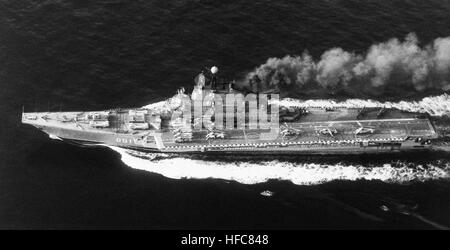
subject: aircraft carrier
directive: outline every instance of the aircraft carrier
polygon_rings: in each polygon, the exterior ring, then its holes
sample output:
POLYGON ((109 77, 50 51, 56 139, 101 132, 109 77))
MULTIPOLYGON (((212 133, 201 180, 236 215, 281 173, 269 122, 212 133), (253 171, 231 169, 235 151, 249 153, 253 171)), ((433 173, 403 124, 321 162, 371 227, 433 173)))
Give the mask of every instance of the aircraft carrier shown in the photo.
MULTIPOLYGON (((249 109, 244 103, 244 110, 232 108, 234 115, 232 126, 217 128, 218 118, 211 114, 215 107, 214 103, 202 103, 201 117, 210 112, 208 122, 198 123, 198 119, 187 116, 182 112, 186 100, 202 100, 206 97, 223 96, 230 94, 249 94, 235 89, 233 83, 219 82, 216 77, 217 67, 212 67, 209 72, 203 72, 196 77, 194 89, 191 95, 184 94, 184 88, 165 102, 140 108, 128 109, 116 109, 97 111, 63 112, 46 112, 22 113, 22 123, 31 125, 48 134, 50 138, 80 145, 107 145, 147 152, 198 154, 247 154, 251 155, 284 154, 307 155, 393 153, 407 151, 427 151, 432 149, 434 140, 439 136, 427 115, 383 107, 379 108, 318 107, 278 107, 277 128, 250 126, 251 114, 247 114, 249 109), (236 115, 244 112, 244 126, 236 125, 236 115), (263 137, 270 131, 276 131, 275 136, 263 137)), ((224 103, 224 107, 237 104, 224 103)), ((275 104, 268 104, 266 110, 270 106, 275 104)))

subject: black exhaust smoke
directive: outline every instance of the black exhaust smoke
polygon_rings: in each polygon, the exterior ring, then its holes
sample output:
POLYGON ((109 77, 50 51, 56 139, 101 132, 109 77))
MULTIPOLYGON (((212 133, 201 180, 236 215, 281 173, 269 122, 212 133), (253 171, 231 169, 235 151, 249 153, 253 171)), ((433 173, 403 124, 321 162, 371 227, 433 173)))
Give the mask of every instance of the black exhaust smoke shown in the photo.
POLYGON ((246 75, 245 79, 238 82, 239 86, 255 92, 265 91, 271 89, 278 89, 287 95, 303 94, 312 97, 323 97, 338 94, 355 97, 369 97, 398 96, 402 94, 411 95, 428 92, 441 92, 450 90, 450 37, 436 39, 428 45, 421 47, 415 33, 410 33, 403 41, 393 38, 386 42, 372 45, 365 55, 360 55, 337 48, 333 48, 323 53, 319 61, 315 60, 306 51, 300 56, 292 56, 288 55, 282 58, 271 58, 251 72, 246 75))

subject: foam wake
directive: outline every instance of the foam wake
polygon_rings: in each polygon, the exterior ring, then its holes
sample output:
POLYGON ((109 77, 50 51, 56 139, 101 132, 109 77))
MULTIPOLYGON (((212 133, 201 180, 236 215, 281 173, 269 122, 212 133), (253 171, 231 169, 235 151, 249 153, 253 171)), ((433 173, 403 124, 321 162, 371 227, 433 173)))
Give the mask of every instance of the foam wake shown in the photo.
POLYGON ((109 147, 121 155, 122 161, 131 168, 143 170, 159 174, 172 179, 219 179, 239 182, 245 184, 252 184, 261 183, 271 180, 286 180, 299 185, 312 185, 319 184, 335 180, 379 180, 391 183, 405 183, 413 181, 422 181, 438 179, 445 179, 450 177, 450 163, 446 162, 440 162, 432 164, 422 165, 416 165, 406 162, 389 163, 371 166, 354 165, 342 163, 332 164, 306 163, 297 163, 279 160, 254 162, 240 161, 231 162, 219 161, 209 161, 179 157, 172 157, 161 154, 147 154, 147 159, 135 156, 133 152, 128 150, 116 147, 109 147))
POLYGON ((326 99, 308 100, 304 101, 290 98, 286 98, 279 101, 279 105, 284 106, 318 107, 345 107, 350 108, 377 107, 394 108, 405 111, 412 112, 427 113, 433 116, 450 116, 450 97, 447 93, 437 96, 426 97, 421 100, 417 101, 382 102, 369 99, 364 100, 362 99, 349 99, 345 101, 339 102, 332 100, 326 99))

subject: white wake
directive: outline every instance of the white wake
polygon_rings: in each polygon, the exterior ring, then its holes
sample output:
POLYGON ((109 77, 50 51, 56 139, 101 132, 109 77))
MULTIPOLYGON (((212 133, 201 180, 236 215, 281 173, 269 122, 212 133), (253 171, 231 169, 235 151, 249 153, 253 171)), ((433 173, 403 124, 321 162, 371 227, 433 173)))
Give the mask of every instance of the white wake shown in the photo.
MULTIPOLYGON (((121 155, 122 161, 131 168, 143 170, 159 174, 172 179, 219 179, 239 182, 245 184, 254 184, 266 182, 269 180, 286 180, 299 185, 310 185, 319 184, 335 180, 379 180, 390 183, 404 183, 414 181, 421 181, 450 178, 450 163, 445 163, 439 166, 429 165, 425 166, 417 165, 410 167, 408 163, 400 162, 394 165, 390 164, 384 164, 377 166, 347 165, 342 163, 336 164, 297 163, 276 160, 270 161, 263 161, 256 163, 241 161, 232 162, 212 161, 208 161, 178 157, 163 157, 151 160, 135 156, 129 153, 131 151, 116 147, 110 147, 121 155)), ((150 158, 156 154, 148 154, 150 158)))
POLYGON ((376 100, 349 99, 345 101, 339 102, 332 100, 325 100, 321 99, 315 100, 308 100, 304 101, 290 98, 286 98, 279 101, 279 106, 288 106, 311 107, 336 107, 357 108, 361 108, 365 107, 370 108, 395 108, 403 111, 423 113, 427 113, 433 116, 439 117, 440 116, 450 116, 450 97, 447 93, 437 96, 426 97, 419 101, 384 102, 374 101, 376 100))

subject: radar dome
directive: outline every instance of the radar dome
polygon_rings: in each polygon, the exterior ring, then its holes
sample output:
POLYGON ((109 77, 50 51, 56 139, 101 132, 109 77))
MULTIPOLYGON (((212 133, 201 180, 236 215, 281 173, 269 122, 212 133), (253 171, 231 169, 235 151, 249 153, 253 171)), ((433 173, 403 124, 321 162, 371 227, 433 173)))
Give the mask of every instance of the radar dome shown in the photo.
POLYGON ((211 72, 212 74, 216 74, 218 71, 219 70, 218 67, 214 66, 212 67, 211 68, 211 72))

